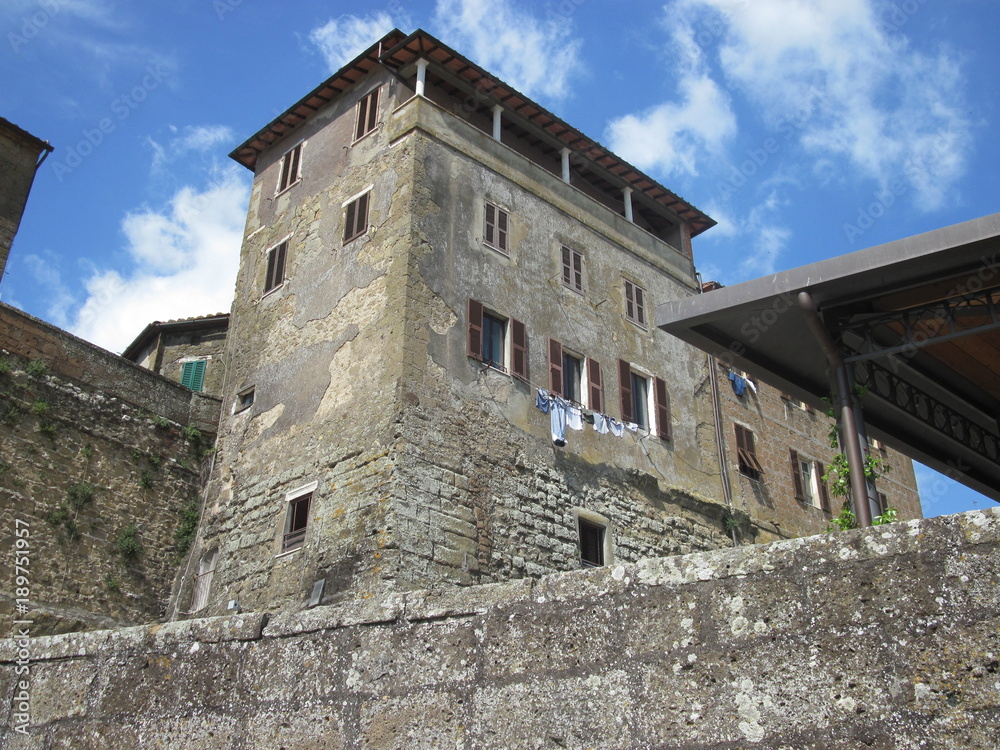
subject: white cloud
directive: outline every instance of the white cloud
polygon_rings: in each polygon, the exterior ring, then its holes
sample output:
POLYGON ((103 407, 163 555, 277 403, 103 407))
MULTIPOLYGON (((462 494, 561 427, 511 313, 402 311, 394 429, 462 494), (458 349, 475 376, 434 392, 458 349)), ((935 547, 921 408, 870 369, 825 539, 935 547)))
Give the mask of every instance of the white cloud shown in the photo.
POLYGON ((718 26, 718 61, 729 83, 756 104, 768 125, 779 130, 794 122, 801 143, 816 159, 842 158, 850 165, 844 170, 857 172, 885 186, 897 178, 914 191, 914 203, 925 210, 938 206, 964 171, 971 142, 970 125, 963 113, 961 60, 943 48, 930 53, 913 50, 908 39, 890 25, 889 7, 870 0, 840 0, 836 3, 798 0, 760 0, 750 3, 727 0, 676 0, 667 10, 690 18, 710 16, 718 26))
POLYGON ((672 21, 669 49, 671 74, 677 76, 678 101, 662 103, 637 115, 631 114, 612 121, 608 128, 608 139, 612 150, 642 169, 659 171, 666 175, 684 174, 697 175, 699 162, 711 155, 718 153, 737 132, 736 118, 731 108, 729 97, 709 75, 702 50, 695 40, 695 30, 682 15, 672 21))
POLYGON ((200 125, 198 126, 186 126, 179 129, 171 125, 170 130, 174 135, 165 147, 150 137, 147 142, 154 152, 152 166, 154 170, 175 159, 193 151, 202 152, 217 150, 222 151, 224 146, 234 145, 235 135, 230 127, 218 125, 200 125))
POLYGON ((228 311, 231 306, 249 194, 248 179, 236 166, 214 173, 204 189, 187 186, 178 190, 166 206, 128 214, 121 225, 127 240, 127 250, 135 264, 132 272, 124 274, 114 270, 96 271, 86 283, 87 298, 79 310, 70 331, 111 351, 122 351, 148 322, 228 311))
POLYGON ((528 96, 561 99, 569 93, 569 81, 572 75, 581 69, 580 52, 581 40, 572 38, 570 27, 564 19, 543 20, 516 5, 512 0, 438 0, 434 22, 444 42, 528 96))
POLYGON ((349 15, 330 20, 323 26, 313 29, 309 34, 309 41, 317 47, 326 60, 331 72, 335 71, 364 51, 395 27, 393 19, 389 14, 382 12, 365 17, 349 15))

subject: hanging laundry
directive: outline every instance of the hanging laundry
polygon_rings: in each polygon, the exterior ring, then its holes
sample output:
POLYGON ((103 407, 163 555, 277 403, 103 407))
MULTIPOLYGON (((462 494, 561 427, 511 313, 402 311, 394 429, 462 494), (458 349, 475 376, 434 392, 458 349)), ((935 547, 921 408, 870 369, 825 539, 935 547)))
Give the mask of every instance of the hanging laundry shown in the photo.
POLYGON ((746 378, 746 383, 747 387, 751 389, 756 396, 757 394, 757 388, 755 383, 751 378, 746 378))
POLYGON ((623 437, 624 433, 624 425, 619 421, 612 418, 608 417, 608 426, 611 433, 617 437, 623 437))
POLYGON ((547 390, 539 388, 536 395, 536 406, 543 414, 550 414, 550 396, 547 390))
POLYGON ((594 412, 594 420, 593 424, 594 430, 600 434, 605 434, 610 431, 609 422, 609 418, 605 415, 594 412))
POLYGON ((568 404, 567 411, 566 423, 569 428, 576 430, 583 430, 583 417, 581 408, 577 405, 573 404, 568 404))
POLYGON ((626 422, 625 425, 630 431, 635 432, 639 431, 639 424, 632 422, 626 422))
POLYGON ((732 384, 733 390, 738 397, 741 397, 745 394, 747 380, 739 375, 737 375, 735 371, 729 371, 729 378, 732 384))
POLYGON ((567 409, 568 403, 560 397, 556 396, 552 398, 550 406, 550 425, 552 440, 555 445, 561 447, 566 445, 565 435, 567 418, 567 409))

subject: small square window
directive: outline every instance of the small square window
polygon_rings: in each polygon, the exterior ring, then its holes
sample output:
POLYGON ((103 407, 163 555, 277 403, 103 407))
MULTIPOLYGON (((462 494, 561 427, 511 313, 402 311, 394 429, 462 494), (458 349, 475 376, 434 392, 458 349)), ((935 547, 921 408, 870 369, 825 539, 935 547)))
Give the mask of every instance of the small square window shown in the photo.
POLYGON ((633 371, 631 377, 632 411, 632 420, 641 430, 649 430, 649 413, 648 409, 649 397, 649 380, 633 371))
POLYGON ((379 94, 379 89, 375 89, 360 100, 358 105, 355 134, 355 140, 358 140, 375 129, 377 125, 379 94))
POLYGON ((484 243, 505 255, 509 255, 508 240, 509 216, 508 212, 491 203, 486 201, 484 211, 484 243))
POLYGON ((267 251, 267 261, 264 287, 263 291, 265 295, 283 284, 285 277, 285 270, 288 241, 286 240, 267 251))
POLYGON ((182 363, 182 368, 180 384, 192 390, 197 392, 202 390, 207 363, 206 360, 196 360, 182 363))
POLYGON ((646 327, 645 301, 645 290, 627 279, 624 281, 625 303, 625 316, 629 320, 644 328, 646 327))
POLYGON ((238 412, 243 411, 249 408, 253 405, 255 398, 255 388, 249 388, 239 393, 236 400, 235 411, 238 412))
POLYGON ((301 156, 302 144, 301 142, 285 154, 282 158, 280 165, 279 178, 277 186, 276 193, 280 193, 287 189, 299 181, 300 177, 301 156))
POLYGON ((564 246, 562 248, 562 279, 565 286, 577 292, 583 292, 583 273, 582 268, 583 258, 582 254, 577 251, 564 246))
POLYGON ((346 209, 344 233, 344 244, 365 234, 368 230, 369 197, 370 193, 366 192, 350 202, 346 205, 346 209))
POLYGON ((583 518, 578 518, 578 527, 581 564, 585 567, 599 567, 605 564, 604 546, 606 527, 600 524, 583 518))
POLYGON ((485 309, 482 302, 469 298, 467 309, 468 320, 467 329, 467 356, 483 362, 492 367, 511 374, 517 378, 527 380, 527 336, 525 324, 513 318, 507 318, 485 309))
POLYGON ((288 509, 286 515, 285 533, 282 542, 282 553, 296 550, 303 545, 308 522, 312 495, 312 491, 303 495, 295 497, 288 501, 288 509))

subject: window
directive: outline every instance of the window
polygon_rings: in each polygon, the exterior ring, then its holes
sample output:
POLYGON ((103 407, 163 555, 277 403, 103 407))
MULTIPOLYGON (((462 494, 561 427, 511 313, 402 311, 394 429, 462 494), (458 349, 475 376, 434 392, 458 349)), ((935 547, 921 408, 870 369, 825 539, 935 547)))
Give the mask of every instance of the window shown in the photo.
POLYGON ((627 279, 624 280, 625 302, 625 314, 627 319, 644 328, 646 326, 645 303, 645 290, 627 279))
POLYGON ((281 553, 298 550, 303 544, 308 523, 310 507, 315 484, 309 490, 298 490, 286 496, 287 506, 285 525, 285 532, 282 539, 281 553))
POLYGON ((787 402, 790 407, 802 410, 811 413, 813 410, 811 406, 787 393, 782 393, 781 397, 787 402))
POLYGON ((207 605, 209 592, 219 552, 217 547, 201 557, 198 573, 194 576, 195 586, 193 591, 190 612, 196 612, 202 609, 207 605))
POLYGON ((563 284, 567 287, 575 291, 583 293, 583 275, 582 268, 583 258, 582 254, 563 245, 562 250, 562 274, 563 284))
POLYGON ((755 454, 754 436, 752 431, 738 424, 734 424, 735 430, 739 471, 750 479, 759 480, 764 472, 755 454))
POLYGON ((369 192, 364 193, 346 204, 346 211, 343 242, 346 243, 363 235, 368 231, 369 192))
POLYGON ((182 363, 182 369, 180 381, 181 385, 186 387, 193 391, 201 391, 203 386, 204 377, 207 363, 206 360, 197 360, 182 363))
POLYGON ((578 527, 581 564, 585 567, 599 567, 605 564, 604 550, 606 526, 580 517, 578 521, 578 527))
POLYGON ((512 318, 508 320, 484 309, 482 303, 470 298, 467 305, 467 355, 505 372, 509 370, 512 375, 521 379, 527 379, 527 343, 526 328, 523 323, 512 318), (507 355, 510 351, 510 359, 508 364, 507 355), (510 342, 506 341, 509 332, 510 342))
POLYGON ((300 177, 300 172, 302 144, 301 142, 282 156, 279 171, 279 177, 277 185, 276 194, 284 191, 299 181, 300 177))
POLYGON ((631 364, 623 360, 619 360, 619 378, 621 411, 622 421, 637 424, 641 429, 648 430, 664 440, 669 440, 671 435, 671 423, 668 391, 665 382, 660 378, 652 378, 633 370, 631 364), (654 408, 649 409, 651 400, 654 408))
POLYGON ((600 364, 594 359, 566 351, 561 343, 554 339, 548 339, 549 367, 549 391, 555 394, 600 413, 604 413, 603 382, 600 364))
POLYGON ((509 255, 508 242, 509 215, 506 211, 491 203, 486 202, 484 212, 484 243, 505 255, 509 255))
POLYGON ((355 134, 355 142, 376 128, 378 112, 379 93, 379 89, 375 89, 360 100, 358 104, 357 116, 355 134))
POLYGON ((282 285, 285 277, 285 270, 288 241, 286 240, 276 246, 268 250, 264 288, 264 294, 268 293, 282 285))
POLYGON ((236 400, 235 411, 238 412, 246 410, 254 403, 255 397, 255 388, 252 387, 239 393, 236 400))
POLYGON ((790 464, 794 493, 796 499, 829 512, 829 499, 826 486, 821 479, 826 472, 822 463, 818 461, 811 461, 798 454, 795 450, 790 449, 790 464))

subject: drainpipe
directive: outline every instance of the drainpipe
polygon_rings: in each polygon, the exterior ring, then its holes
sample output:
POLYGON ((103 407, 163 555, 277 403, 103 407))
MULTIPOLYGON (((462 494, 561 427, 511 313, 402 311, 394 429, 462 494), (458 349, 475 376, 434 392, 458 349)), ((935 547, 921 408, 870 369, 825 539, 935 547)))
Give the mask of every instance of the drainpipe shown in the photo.
POLYGON ((864 472, 864 462, 858 426, 853 405, 852 386, 850 375, 839 351, 819 318, 814 300, 808 292, 803 291, 798 294, 798 301, 810 329, 823 350, 835 379, 835 389, 840 416, 841 438, 845 449, 850 475, 851 495, 854 500, 854 509, 859 527, 863 528, 871 526, 871 518, 867 479, 864 472))

